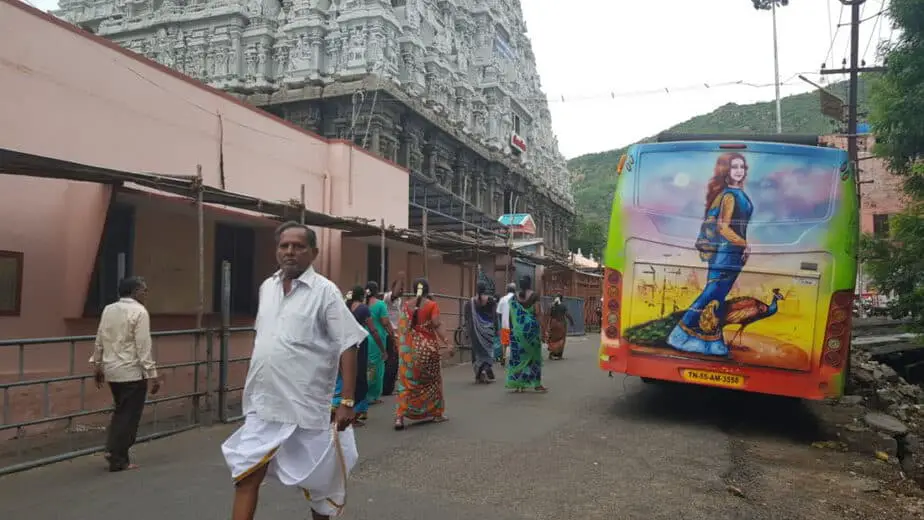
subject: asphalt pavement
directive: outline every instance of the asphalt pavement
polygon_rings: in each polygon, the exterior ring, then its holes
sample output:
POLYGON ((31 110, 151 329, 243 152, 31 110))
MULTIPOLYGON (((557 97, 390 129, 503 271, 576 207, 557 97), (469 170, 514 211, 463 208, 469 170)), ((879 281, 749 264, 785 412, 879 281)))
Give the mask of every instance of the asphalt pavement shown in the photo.
MULTIPOLYGON (((633 377, 609 376, 596 367, 596 337, 570 338, 564 361, 546 362, 543 373, 549 394, 513 394, 500 384, 474 385, 470 366, 449 367, 444 373, 448 423, 416 425, 401 432, 392 431, 393 400, 372 408, 367 426, 357 432, 361 461, 352 475, 345 518, 352 520, 573 519, 810 519, 846 518, 835 504, 867 484, 844 476, 852 459, 822 459, 807 446, 821 434, 810 412, 797 401, 683 386, 649 385, 633 377)), ((38 520, 64 518, 103 520, 229 519, 232 489, 219 446, 237 425, 220 425, 136 446, 134 458, 142 466, 140 470, 109 475, 97 455, 0 478, 0 517, 4 520, 38 520)), ((263 487, 258 520, 309 519, 302 494, 271 481, 263 487)))

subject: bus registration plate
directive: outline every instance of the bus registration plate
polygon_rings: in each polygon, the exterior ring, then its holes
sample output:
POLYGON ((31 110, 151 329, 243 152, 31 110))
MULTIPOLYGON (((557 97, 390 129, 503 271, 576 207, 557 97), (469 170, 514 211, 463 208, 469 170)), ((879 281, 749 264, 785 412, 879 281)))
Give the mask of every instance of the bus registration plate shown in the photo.
POLYGON ((681 372, 684 380, 695 383, 735 388, 741 388, 744 384, 744 377, 739 375, 733 374, 697 370, 685 369, 681 372))

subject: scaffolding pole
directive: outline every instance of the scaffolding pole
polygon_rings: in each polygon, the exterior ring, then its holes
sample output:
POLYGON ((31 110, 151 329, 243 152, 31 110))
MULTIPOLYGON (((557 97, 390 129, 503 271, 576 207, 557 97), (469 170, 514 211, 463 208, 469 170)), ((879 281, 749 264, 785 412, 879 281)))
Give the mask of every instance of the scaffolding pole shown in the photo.
POLYGON ((384 218, 380 220, 381 233, 380 236, 380 290, 385 293, 386 289, 386 230, 384 218))
POLYGON ((428 211, 425 207, 422 212, 422 234, 423 256, 423 271, 425 279, 429 280, 428 261, 429 256, 428 245, 428 211))
POLYGON ((506 242, 507 252, 507 257, 505 260, 505 286, 504 290, 506 295, 506 288, 510 283, 510 269, 512 265, 513 261, 512 252, 512 231, 509 226, 507 229, 507 238, 506 242))
POLYGON ((196 328, 201 328, 203 323, 205 291, 205 275, 204 244, 205 240, 204 233, 204 209, 203 199, 204 195, 203 186, 202 166, 199 163, 196 168, 196 191, 197 229, 198 233, 197 238, 198 285, 198 302, 197 309, 196 328))
POLYGON ((476 231, 475 261, 475 269, 472 282, 473 280, 472 295, 476 294, 477 288, 478 278, 481 272, 480 257, 481 246, 480 241, 480 231, 476 231))
POLYGON ((306 221, 306 188, 305 184, 301 184, 300 191, 301 210, 300 221, 301 224, 304 225, 306 221))
POLYGON ((199 417, 199 367, 198 363, 199 357, 199 349, 201 338, 201 330, 203 326, 205 301, 205 251, 204 208, 204 190, 202 170, 202 164, 196 164, 196 199, 197 221, 197 258, 198 298, 196 318, 196 326, 197 332, 194 336, 193 353, 193 359, 196 363, 194 371, 194 388, 195 394, 193 410, 194 418, 198 423, 199 417))

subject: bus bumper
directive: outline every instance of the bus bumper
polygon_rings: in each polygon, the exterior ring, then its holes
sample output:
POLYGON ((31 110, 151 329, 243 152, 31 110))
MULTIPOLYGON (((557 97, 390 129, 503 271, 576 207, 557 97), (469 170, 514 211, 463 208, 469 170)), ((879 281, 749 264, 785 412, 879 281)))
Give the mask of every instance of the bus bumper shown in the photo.
POLYGON ((751 392, 813 400, 823 400, 843 396, 844 381, 843 373, 817 375, 810 372, 802 372, 750 366, 743 367, 694 359, 666 359, 660 356, 636 355, 619 352, 608 353, 604 351, 600 356, 600 368, 608 372, 623 373, 644 378, 680 383, 708 386, 751 392))

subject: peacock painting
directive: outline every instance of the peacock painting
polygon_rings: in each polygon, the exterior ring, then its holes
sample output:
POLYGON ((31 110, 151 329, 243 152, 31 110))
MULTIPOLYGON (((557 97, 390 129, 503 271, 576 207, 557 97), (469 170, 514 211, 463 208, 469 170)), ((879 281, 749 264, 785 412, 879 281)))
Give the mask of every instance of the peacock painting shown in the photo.
POLYGON ((753 323, 767 318, 777 313, 778 309, 778 301, 785 299, 783 295, 778 288, 773 288, 772 293, 771 302, 768 304, 752 297, 736 297, 725 301, 726 312, 725 319, 725 326, 730 325, 738 325, 739 327, 729 344, 733 345, 747 326, 753 323))
MULTIPOLYGON (((769 304, 757 298, 748 296, 735 297, 725 301, 725 317, 722 324, 722 328, 732 325, 738 326, 732 341, 728 342, 730 346, 734 344, 746 327, 756 322, 772 316, 778 312, 778 301, 786 299, 778 288, 772 289, 769 304)), ((624 334, 625 339, 631 343, 639 346, 652 347, 671 348, 667 341, 668 337, 672 330, 684 315, 685 311, 681 310, 661 318, 628 328, 624 334)))

